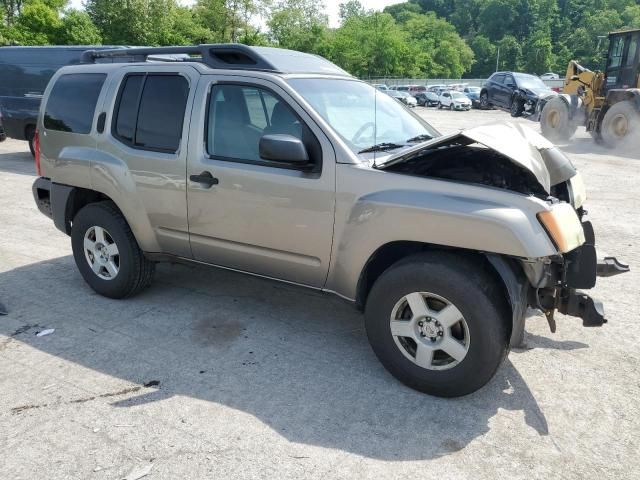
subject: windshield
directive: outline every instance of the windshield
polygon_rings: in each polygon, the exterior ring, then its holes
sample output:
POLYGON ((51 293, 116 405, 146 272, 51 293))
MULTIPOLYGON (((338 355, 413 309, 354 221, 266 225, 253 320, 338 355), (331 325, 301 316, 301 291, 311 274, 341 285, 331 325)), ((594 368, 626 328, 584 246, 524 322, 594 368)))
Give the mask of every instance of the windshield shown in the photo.
POLYGON ((303 97, 346 143, 356 153, 380 144, 393 144, 399 146, 407 146, 418 137, 422 141, 440 134, 423 120, 411 112, 396 100, 364 83, 354 80, 297 78, 288 80, 289 84, 303 97))
POLYGON ((532 89, 546 89, 548 88, 540 78, 534 76, 528 75, 515 75, 516 82, 519 88, 532 89))
POLYGON ((479 93, 481 89, 479 88, 481 87, 469 87, 465 90, 469 93, 479 93))
POLYGON ((451 97, 455 99, 456 98, 462 99, 467 97, 462 93, 453 91, 455 92, 451 92, 451 97))

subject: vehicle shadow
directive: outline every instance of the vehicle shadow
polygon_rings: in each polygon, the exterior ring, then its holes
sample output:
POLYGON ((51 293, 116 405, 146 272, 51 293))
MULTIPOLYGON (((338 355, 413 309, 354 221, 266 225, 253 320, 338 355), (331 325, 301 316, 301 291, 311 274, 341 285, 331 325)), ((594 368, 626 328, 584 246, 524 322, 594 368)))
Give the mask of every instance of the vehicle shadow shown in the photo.
POLYGON ((522 345, 512 349, 511 351, 517 353, 523 353, 531 350, 540 348, 545 349, 565 350, 566 351, 589 348, 589 345, 582 342, 567 340, 569 341, 559 341, 554 339, 525 332, 524 341, 522 345))
POLYGON ((30 152, 27 150, 23 152, 0 152, 0 172, 12 173, 32 176, 36 175, 34 160, 30 152))
MULTIPOLYGON (((69 255, 0 273, 0 294, 10 313, 0 319, 0 355, 9 355, 17 344, 20 352, 43 357, 48 372, 54 375, 56 363, 72 363, 139 385, 158 380, 158 389, 144 389, 128 396, 104 395, 113 407, 127 408, 179 395, 216 403, 249 413, 292 442, 342 450, 371 458, 390 460, 415 460, 439 457, 463 449, 467 444, 489 431, 489 422, 500 410, 523 411, 525 423, 540 435, 548 435, 548 422, 523 378, 508 359, 492 381, 480 391, 460 399, 442 399, 420 394, 398 383, 380 365, 367 343, 361 316, 351 305, 338 298, 271 281, 199 266, 159 265, 153 287, 133 298, 119 302, 98 296, 85 285, 69 255), (56 328, 52 334, 41 338, 34 334, 44 328, 56 328), (39 284, 37 294, 28 286, 39 284)), ((66 368, 65 382, 85 383, 89 374, 69 376, 81 368, 66 368)), ((21 412, 20 405, 9 405, 12 414, 37 415, 38 409, 21 412)), ((71 398, 60 402, 79 402, 71 398)))

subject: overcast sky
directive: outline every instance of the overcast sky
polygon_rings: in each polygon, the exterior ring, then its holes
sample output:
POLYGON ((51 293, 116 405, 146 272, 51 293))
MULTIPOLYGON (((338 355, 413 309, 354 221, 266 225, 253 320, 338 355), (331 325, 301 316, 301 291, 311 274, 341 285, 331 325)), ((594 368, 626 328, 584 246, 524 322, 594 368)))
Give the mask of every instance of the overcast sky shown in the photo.
MULTIPOLYGON (((332 27, 338 26, 339 21, 338 16, 339 8, 339 4, 346 0, 325 0, 326 9, 330 19, 330 23, 332 27)), ((360 0, 361 3, 368 9, 382 10, 385 6, 400 3, 406 0, 360 0)), ((84 0, 71 0, 70 4, 75 8, 82 8, 82 4, 84 0)), ((177 0, 181 3, 187 5, 195 3, 196 0, 177 0)))

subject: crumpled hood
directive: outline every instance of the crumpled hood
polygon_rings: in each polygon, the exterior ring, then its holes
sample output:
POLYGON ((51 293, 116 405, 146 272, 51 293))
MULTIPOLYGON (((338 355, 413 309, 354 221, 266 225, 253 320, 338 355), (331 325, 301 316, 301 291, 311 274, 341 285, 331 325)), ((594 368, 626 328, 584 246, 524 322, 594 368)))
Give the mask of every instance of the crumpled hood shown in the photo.
POLYGON ((387 166, 396 164, 408 158, 413 158, 422 151, 430 150, 454 143, 470 144, 479 143, 503 155, 516 165, 532 173, 545 192, 550 193, 551 186, 567 180, 577 173, 569 159, 549 141, 530 128, 514 123, 506 122, 470 128, 454 133, 438 137, 388 157, 382 164, 378 164, 377 168, 383 169, 387 166))

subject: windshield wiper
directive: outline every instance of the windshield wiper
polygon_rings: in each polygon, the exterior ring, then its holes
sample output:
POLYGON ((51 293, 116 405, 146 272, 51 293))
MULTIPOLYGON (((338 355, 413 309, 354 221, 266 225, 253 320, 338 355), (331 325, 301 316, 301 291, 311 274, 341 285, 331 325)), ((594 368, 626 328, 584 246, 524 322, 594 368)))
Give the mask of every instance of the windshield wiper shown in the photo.
POLYGON ((433 139, 433 136, 426 134, 421 134, 406 140, 407 143, 411 143, 427 141, 433 139))
POLYGON ((364 153, 389 150, 400 148, 404 147, 405 145, 398 144, 389 142, 381 142, 383 143, 376 144, 372 146, 359 151, 358 153, 364 153))

